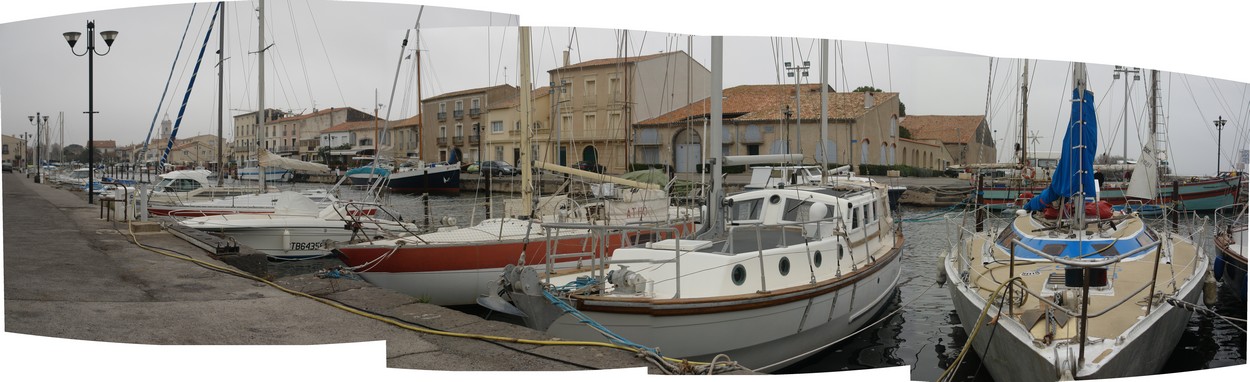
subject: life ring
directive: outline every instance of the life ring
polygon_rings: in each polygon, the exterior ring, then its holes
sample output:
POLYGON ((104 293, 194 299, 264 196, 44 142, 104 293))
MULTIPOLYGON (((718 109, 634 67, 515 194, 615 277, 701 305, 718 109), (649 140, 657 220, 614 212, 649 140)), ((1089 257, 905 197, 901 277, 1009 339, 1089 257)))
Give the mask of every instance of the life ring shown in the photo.
POLYGON ((1030 180, 1034 179, 1036 175, 1036 171, 1035 168, 1031 167, 1025 167, 1022 171, 1022 175, 1025 179, 1029 179, 1030 180))

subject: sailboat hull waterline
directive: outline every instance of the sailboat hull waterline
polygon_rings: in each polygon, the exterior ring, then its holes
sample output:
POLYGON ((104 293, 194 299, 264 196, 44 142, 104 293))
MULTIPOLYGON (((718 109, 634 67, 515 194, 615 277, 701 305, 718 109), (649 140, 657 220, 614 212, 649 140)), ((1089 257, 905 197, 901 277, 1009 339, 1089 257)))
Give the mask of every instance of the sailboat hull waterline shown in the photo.
MULTIPOLYGON (((757 372, 772 373, 800 361, 868 326, 890 303, 898 284, 902 268, 900 249, 903 239, 899 235, 893 248, 867 266, 841 279, 824 281, 814 288, 790 288, 741 296, 677 299, 653 302, 645 298, 617 300, 576 299, 576 309, 617 334, 634 342, 659 349, 664 356, 708 363, 720 354, 757 372)), ((602 338, 601 334, 573 315, 562 314, 546 328, 546 334, 558 338, 592 340, 602 338)), ((531 305, 521 311, 532 312, 534 305, 550 305, 545 298, 511 293, 510 297, 518 306, 531 305)))
MULTIPOLYGON (((346 265, 353 268, 365 280, 377 286, 428 299, 429 303, 450 306, 476 304, 477 298, 489 292, 489 283, 496 281, 506 265, 521 264, 541 264, 546 261, 549 245, 542 235, 541 222, 528 227, 529 222, 513 219, 490 219, 470 229, 479 233, 491 235, 495 239, 475 239, 467 241, 446 240, 437 233, 424 234, 419 238, 409 238, 406 245, 401 246, 396 242, 362 243, 338 248, 334 251, 346 265)), ((552 255, 568 256, 555 260, 560 269, 575 268, 591 256, 575 257, 567 255, 592 252, 614 251, 622 246, 622 236, 615 235, 604 243, 602 249, 588 234, 569 231, 560 234, 550 246, 552 255)), ((673 226, 684 232, 693 231, 693 222, 686 221, 673 226)), ((644 232, 630 237, 630 241, 636 241, 650 233, 644 232)))
MULTIPOLYGON (((1162 369, 1183 333, 1192 313, 1164 302, 1156 303, 1148 314, 1137 301, 1145 302, 1148 290, 1141 290, 1128 297, 1124 296, 1141 284, 1115 288, 1110 296, 1092 295, 1090 301, 1127 299, 1132 306, 1113 309, 1104 316, 1091 318, 1089 339, 1085 349, 1085 364, 1079 364, 1079 317, 1069 317, 1064 326, 1055 328, 1054 343, 1042 344, 1047 322, 1039 322, 1026 328, 1025 312, 1036 308, 1037 303, 1029 302, 1026 307, 1015 307, 1013 316, 996 302, 989 307, 986 317, 999 317, 995 323, 987 325, 979 320, 988 302, 990 279, 1007 280, 1007 267, 1000 262, 1006 255, 995 256, 998 276, 971 274, 966 281, 958 254, 962 249, 954 248, 944 257, 943 268, 956 312, 967 333, 977 333, 968 338, 983 364, 997 380, 1028 381, 1052 381, 1066 379, 1094 379, 1151 375, 1162 369)), ((1173 273, 1160 265, 1158 289, 1173 298, 1195 305, 1202 294, 1200 279, 1211 262, 1191 243, 1187 243, 1189 253, 1173 255, 1172 264, 1183 263, 1177 270, 1176 291, 1164 287, 1171 282, 1162 277, 1173 273)), ((1048 262, 1015 266, 1016 274, 1028 274, 1024 283, 1037 292, 1058 265, 1048 262)), ((1147 273, 1155 256, 1148 252, 1135 261, 1136 272, 1147 273)), ((984 246, 989 237, 983 235, 966 242, 965 253, 984 246)), ((1124 283, 1143 276, 1130 274, 1122 268, 1117 273, 1124 283)), ((1107 307, 1091 301, 1090 313, 1101 311, 1107 307)), ((981 267, 975 261, 971 267, 981 267)))

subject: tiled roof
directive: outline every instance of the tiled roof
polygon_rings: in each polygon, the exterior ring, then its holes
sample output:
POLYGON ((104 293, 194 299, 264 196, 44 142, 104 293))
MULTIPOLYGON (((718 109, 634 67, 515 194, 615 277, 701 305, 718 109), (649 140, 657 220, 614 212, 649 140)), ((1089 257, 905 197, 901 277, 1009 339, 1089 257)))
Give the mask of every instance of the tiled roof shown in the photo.
POLYGON ((681 51, 673 51, 641 56, 598 59, 577 63, 554 69, 548 71, 549 73, 566 70, 583 68, 597 66, 610 65, 640 62, 672 54, 685 53, 681 51))
POLYGON ((478 93, 482 93, 499 88, 508 87, 515 89, 516 87, 505 84, 504 85, 500 85, 470 89, 446 93, 430 97, 421 101, 424 102, 428 102, 443 99, 478 93))
POLYGON ((934 147, 939 147, 940 145, 935 144, 925 141, 903 138, 900 137, 899 140, 902 141, 916 144, 934 147))
MULTIPOLYGON (((492 102, 489 106, 489 110, 495 110, 509 108, 514 108, 520 105, 520 97, 515 97, 499 102, 492 102)), ((531 100, 546 96, 551 87, 545 86, 537 89, 531 92, 531 100)))
POLYGON ((93 143, 95 148, 104 149, 112 149, 116 148, 116 144, 114 140, 97 140, 93 143))
MULTIPOLYGON (((790 106, 793 110, 795 94, 795 85, 744 85, 723 90, 724 100, 722 104, 724 119, 736 121, 776 121, 784 118, 785 107, 790 106)), ((836 93, 829 91, 828 117, 833 120, 858 118, 871 109, 864 108, 865 93, 856 92, 848 93, 836 93)), ((704 99, 657 117, 636 123, 640 125, 660 125, 680 122, 688 119, 706 116, 710 109, 710 99, 704 99)), ((820 120, 820 84, 802 85, 801 110, 803 120, 820 120)), ((898 93, 886 93, 873 93, 873 107, 882 105, 885 101, 898 97, 898 93)))
MULTIPOLYGON (((364 121, 345 122, 320 131, 321 134, 362 130, 372 130, 375 126, 375 120, 364 121)), ((384 121, 380 120, 377 120, 376 127, 381 128, 384 121)))
POLYGON ((908 130, 914 139, 933 139, 948 143, 969 143, 974 141, 975 134, 977 129, 985 118, 980 115, 948 116, 944 115, 911 115, 900 119, 900 125, 908 130))
POLYGON ((389 122, 391 123, 387 126, 391 129, 395 129, 411 127, 415 128, 418 124, 419 120, 421 116, 419 115, 399 120, 389 122))
POLYGON ((287 122, 305 119, 328 114, 336 111, 349 109, 347 108, 336 108, 332 107, 332 108, 320 110, 309 114, 296 115, 283 118, 277 120, 270 123, 276 123, 287 122))

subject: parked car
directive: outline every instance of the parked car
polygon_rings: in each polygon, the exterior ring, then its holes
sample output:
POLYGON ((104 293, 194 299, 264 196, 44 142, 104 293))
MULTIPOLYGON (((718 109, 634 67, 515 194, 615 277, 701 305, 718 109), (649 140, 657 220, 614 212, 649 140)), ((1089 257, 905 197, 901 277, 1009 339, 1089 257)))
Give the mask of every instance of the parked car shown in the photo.
POLYGON ((3 161, 3 172, 13 173, 13 167, 11 162, 7 161, 3 161))
POLYGON ((571 167, 579 170, 588 171, 600 174, 604 173, 606 170, 604 166, 597 163, 592 163, 585 161, 580 161, 576 163, 571 167))
POLYGON ((504 161, 485 161, 480 163, 479 170, 484 176, 496 176, 505 175, 510 176, 519 174, 520 170, 504 161))

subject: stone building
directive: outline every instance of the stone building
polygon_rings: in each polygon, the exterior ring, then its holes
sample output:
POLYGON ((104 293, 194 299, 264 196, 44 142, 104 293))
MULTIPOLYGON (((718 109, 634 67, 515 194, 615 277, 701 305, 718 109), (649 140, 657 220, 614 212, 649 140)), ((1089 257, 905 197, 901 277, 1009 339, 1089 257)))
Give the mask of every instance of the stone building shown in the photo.
POLYGON ((951 165, 960 164, 993 163, 997 161, 997 153, 991 130, 984 116, 976 115, 912 115, 900 120, 901 125, 909 131, 913 139, 922 140, 938 141, 943 143, 951 159, 951 165))

